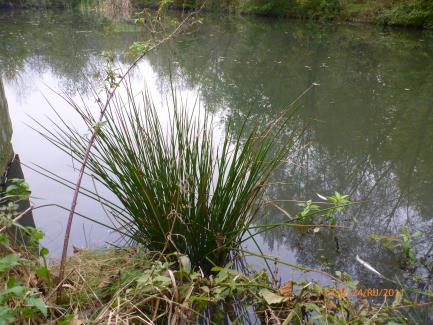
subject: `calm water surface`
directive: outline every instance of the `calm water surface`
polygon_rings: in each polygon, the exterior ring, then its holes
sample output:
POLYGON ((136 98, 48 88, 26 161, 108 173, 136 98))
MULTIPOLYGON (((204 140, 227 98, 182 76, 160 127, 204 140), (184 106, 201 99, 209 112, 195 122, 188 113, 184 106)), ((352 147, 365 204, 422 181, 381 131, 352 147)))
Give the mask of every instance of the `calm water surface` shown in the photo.
MULTIPOLYGON (((399 256, 371 238, 373 234, 395 237, 407 226, 412 234, 418 230, 423 234, 412 241, 420 256, 426 254, 431 260, 433 236, 433 36, 431 32, 398 30, 390 31, 367 26, 312 25, 307 23, 241 18, 236 19, 208 18, 197 33, 185 35, 145 59, 131 77, 135 85, 142 85, 144 78, 156 101, 163 102, 168 89, 171 72, 183 96, 191 98, 200 97, 201 107, 215 113, 223 124, 230 118, 241 123, 249 113, 255 122, 264 123, 288 104, 313 82, 321 84, 300 101, 300 110, 291 123, 293 128, 306 128, 300 143, 288 158, 288 162, 277 173, 267 195, 292 215, 300 210, 295 204, 284 200, 298 200, 317 199, 316 193, 331 194, 335 191, 350 195, 351 199, 365 202, 351 208, 337 218, 348 230, 308 232, 285 228, 267 233, 258 239, 264 251, 287 261, 332 272, 338 270, 346 271, 367 287, 390 287, 355 262, 355 256, 359 255, 384 274, 408 282, 409 274, 400 267, 399 256)), ((79 121, 71 110, 51 89, 65 91, 76 99, 80 93, 86 102, 90 103, 91 85, 98 85, 93 72, 103 67, 102 51, 113 50, 118 56, 119 64, 123 65, 123 53, 132 42, 141 37, 132 27, 113 25, 96 16, 67 13, 0 13, 0 70, 5 86, 14 132, 12 141, 15 151, 26 164, 38 164, 69 179, 77 178, 72 163, 64 154, 49 144, 28 127, 33 118, 43 122, 53 114, 47 99, 71 125, 79 121)), ((37 204, 57 203, 66 206, 70 204, 71 193, 63 187, 26 168, 26 177, 31 186, 37 204)), ((59 254, 66 216, 64 211, 52 207, 36 212, 35 221, 47 234, 45 243, 54 255, 59 254)), ((74 223, 72 245, 97 247, 114 238, 105 229, 78 217, 74 223)), ((83 199, 79 204, 78 210, 105 223, 107 219, 100 208, 83 199)), ((287 216, 276 209, 268 208, 259 222, 278 222, 286 220, 287 216)), ((317 278, 317 275, 304 275, 283 267, 281 277, 317 278)), ((432 286, 431 279, 417 284, 422 290, 432 286)))

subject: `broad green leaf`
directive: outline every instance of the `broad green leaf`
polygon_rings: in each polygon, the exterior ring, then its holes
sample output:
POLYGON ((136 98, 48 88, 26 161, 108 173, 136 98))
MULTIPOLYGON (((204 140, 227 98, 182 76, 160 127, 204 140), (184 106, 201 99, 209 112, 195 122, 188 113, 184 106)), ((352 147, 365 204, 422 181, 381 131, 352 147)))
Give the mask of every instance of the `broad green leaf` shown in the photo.
POLYGON ((48 311, 47 312, 47 307, 45 303, 41 298, 37 297, 27 297, 25 301, 28 306, 34 307, 38 309, 45 317, 47 317, 48 311))
POLYGON ((12 287, 0 292, 0 303, 4 303, 5 300, 10 296, 23 296, 26 292, 31 291, 31 289, 27 287, 19 285, 12 287))
POLYGON ((36 269, 36 273, 45 281, 49 281, 50 277, 50 273, 48 269, 45 267, 40 267, 36 269))
POLYGON ((19 260, 18 255, 14 254, 10 254, 0 259, 0 273, 7 271, 12 268, 19 264, 19 260))
POLYGON ((259 295, 265 300, 267 304, 271 305, 275 304, 279 304, 285 301, 287 298, 284 297, 274 293, 267 289, 262 289, 259 291, 259 295))
POLYGON ((42 232, 38 231, 34 231, 31 235, 32 239, 36 240, 40 240, 43 239, 44 235, 42 232))

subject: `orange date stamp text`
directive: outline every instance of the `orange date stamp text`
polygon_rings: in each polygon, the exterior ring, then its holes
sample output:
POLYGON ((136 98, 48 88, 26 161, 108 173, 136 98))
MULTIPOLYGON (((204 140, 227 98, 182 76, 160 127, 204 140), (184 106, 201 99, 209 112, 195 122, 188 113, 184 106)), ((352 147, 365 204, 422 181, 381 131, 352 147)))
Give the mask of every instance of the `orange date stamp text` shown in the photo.
POLYGON ((360 297, 364 298, 369 297, 394 297, 398 295, 404 296, 404 289, 392 288, 358 288, 354 289, 348 288, 324 288, 323 292, 325 296, 346 297, 360 297))

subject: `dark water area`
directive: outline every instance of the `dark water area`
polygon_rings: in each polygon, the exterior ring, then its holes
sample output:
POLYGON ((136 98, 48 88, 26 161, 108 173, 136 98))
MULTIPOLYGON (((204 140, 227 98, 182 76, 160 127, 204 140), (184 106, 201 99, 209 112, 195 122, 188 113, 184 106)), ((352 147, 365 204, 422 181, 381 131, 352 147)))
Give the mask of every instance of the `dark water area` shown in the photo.
MULTIPOLYGON (((375 240, 378 236, 400 239, 405 227, 412 235, 411 244, 420 259, 423 255, 428 263, 432 263, 433 237, 433 34, 427 31, 407 30, 385 30, 370 26, 333 25, 264 19, 207 17, 197 31, 184 35, 147 57, 131 77, 134 85, 147 84, 157 101, 163 102, 168 92, 171 76, 184 96, 194 101, 198 95, 202 109, 211 111, 223 125, 231 120, 240 125, 247 117, 253 122, 264 124, 314 82, 320 84, 299 101, 299 108, 288 129, 306 129, 285 163, 277 172, 266 196, 292 216, 301 210, 292 200, 318 200, 317 193, 331 196, 335 190, 363 203, 352 206, 337 217, 338 224, 347 228, 335 230, 308 231, 291 228, 281 228, 264 233, 258 240, 263 252, 293 263, 330 272, 346 271, 364 287, 387 288, 396 286, 380 279, 354 260, 357 254, 386 276, 423 290, 432 289, 433 283, 425 267, 409 270, 402 265, 400 249, 388 249, 382 241, 375 240)), ((77 99, 81 93, 86 102, 91 103, 92 87, 99 86, 95 71, 105 68, 101 52, 110 50, 117 54, 118 64, 125 67, 124 52, 133 41, 140 39, 141 34, 131 25, 114 24, 94 15, 63 12, 27 13, 0 12, 0 67, 14 132, 11 143, 25 164, 36 163, 73 181, 76 176, 71 160, 24 124, 34 118, 40 121, 54 116, 47 99, 62 116, 73 124, 79 120, 61 98, 49 89, 62 90, 77 99)), ((54 207, 35 212, 35 223, 48 234, 44 242, 55 256, 60 252, 66 213, 54 207)), ((56 203, 69 206, 71 192, 29 169, 23 169, 38 203, 56 203)), ((98 247, 113 238, 104 228, 82 219, 75 219, 72 245, 98 247)), ((106 216, 94 202, 82 199, 78 210, 106 223, 106 216)), ((288 219, 288 215, 270 206, 260 216, 258 223, 277 223, 288 219)), ((283 266, 279 271, 283 279, 323 279, 316 274, 305 274, 283 266)), ((263 262, 252 258, 251 263, 262 269, 263 262)), ((429 321, 423 310, 418 319, 429 321)))

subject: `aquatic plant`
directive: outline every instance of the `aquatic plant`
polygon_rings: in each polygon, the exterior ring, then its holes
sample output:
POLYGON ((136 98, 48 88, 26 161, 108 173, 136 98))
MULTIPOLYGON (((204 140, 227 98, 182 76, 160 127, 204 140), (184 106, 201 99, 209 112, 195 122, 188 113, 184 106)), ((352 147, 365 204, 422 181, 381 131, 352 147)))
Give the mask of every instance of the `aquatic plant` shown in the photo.
MULTIPOLYGON (((213 132, 215 125, 207 113, 188 111, 185 106, 177 101, 174 93, 171 107, 165 113, 162 108, 156 108, 149 94, 143 92, 139 101, 129 85, 125 84, 127 96, 116 95, 106 114, 106 120, 100 124, 87 107, 83 109, 72 103, 90 130, 97 130, 98 135, 88 161, 88 171, 101 183, 113 192, 122 204, 124 210, 116 209, 113 215, 119 227, 133 242, 143 244, 151 250, 167 253, 176 252, 188 256, 194 267, 200 267, 207 275, 214 265, 222 266, 228 262, 232 249, 237 247, 261 205, 261 200, 267 180, 291 147, 290 142, 278 143, 294 110, 289 109, 284 111, 264 128, 255 127, 246 132, 246 122, 239 127, 229 122, 221 143, 216 145, 213 132), (161 112, 169 115, 165 125, 160 118, 161 112)), ((59 115, 60 121, 54 131, 40 124, 42 133, 54 144, 79 161, 85 156, 88 139, 70 126, 59 115)))

